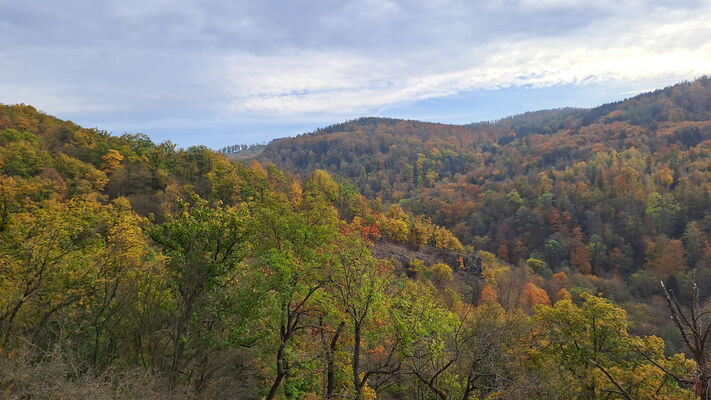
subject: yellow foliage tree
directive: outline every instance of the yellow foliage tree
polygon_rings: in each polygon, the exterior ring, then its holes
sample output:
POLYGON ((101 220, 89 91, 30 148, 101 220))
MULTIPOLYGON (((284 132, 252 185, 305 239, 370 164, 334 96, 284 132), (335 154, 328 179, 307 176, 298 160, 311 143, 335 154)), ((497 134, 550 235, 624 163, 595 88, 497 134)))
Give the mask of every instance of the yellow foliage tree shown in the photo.
POLYGON ((394 241, 404 243, 408 241, 409 235, 409 229, 406 222, 400 219, 389 218, 387 216, 381 217, 378 221, 378 227, 383 234, 390 239, 394 241))
POLYGON ((597 399, 608 398, 631 399, 690 399, 694 397, 690 390, 681 387, 680 382, 688 385, 695 370, 695 363, 680 354, 667 358, 664 353, 664 341, 656 336, 637 337, 629 334, 625 311, 603 298, 583 293, 584 304, 580 308, 569 299, 560 300, 552 307, 538 307, 535 315, 536 329, 540 334, 536 347, 531 354, 540 364, 555 372, 555 379, 551 379, 552 387, 556 387, 560 394, 555 398, 597 399))
POLYGON ((526 266, 528 266, 532 271, 536 273, 540 273, 540 272, 547 267, 546 262, 542 260, 534 258, 530 258, 526 260, 526 266))
POLYGON ((448 230, 446 228, 437 226, 434 230, 433 234, 435 247, 458 252, 463 252, 464 248, 459 240, 448 230))
POLYGON ((122 160, 124 159, 123 155, 118 151, 111 148, 102 158, 103 163, 102 166, 102 170, 108 173, 113 171, 119 168, 122 160))
POLYGON ((432 272, 432 280, 437 283, 441 283, 448 282, 453 280, 453 274, 452 269, 449 265, 442 263, 438 263, 431 266, 430 268, 432 272))
POLYGON ((419 248, 428 242, 428 240, 432 234, 431 231, 431 225, 421 217, 419 218, 415 218, 409 228, 409 241, 415 248, 419 248))
POLYGON ((292 204, 296 205, 300 204, 303 197, 303 190, 301 185, 297 182, 293 182, 290 186, 288 196, 292 204))

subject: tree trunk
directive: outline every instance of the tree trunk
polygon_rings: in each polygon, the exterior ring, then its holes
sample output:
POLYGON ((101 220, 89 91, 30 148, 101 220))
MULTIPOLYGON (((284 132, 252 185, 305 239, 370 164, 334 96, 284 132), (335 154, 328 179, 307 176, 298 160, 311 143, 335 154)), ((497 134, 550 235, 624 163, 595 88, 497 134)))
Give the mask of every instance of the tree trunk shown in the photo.
POLYGON ((16 305, 14 306, 10 316, 6 324, 4 337, 3 340, 3 346, 7 345, 11 334, 12 326, 17 315, 17 314, 24 303, 24 297, 22 300, 18 301, 16 305))
POLYGON ((270 400, 274 399, 284 377, 286 372, 284 366, 284 354, 285 342, 282 342, 278 350, 276 359, 277 373, 275 380, 272 385, 266 399, 270 400))
POLYGON ((174 349, 169 377, 169 390, 172 391, 175 387, 177 383, 178 374, 180 370, 184 351, 187 338, 184 338, 185 333, 188 329, 194 304, 191 296, 186 298, 180 315, 176 323, 174 349))
POLYGON ((326 400, 334 400, 335 375, 335 359, 334 354, 337 348, 337 344, 340 335, 345 325, 345 322, 341 322, 334 335, 330 343, 328 354, 327 377, 327 383, 325 396, 326 400))
POLYGON ((666 288, 662 281, 661 285, 664 290, 668 309, 674 322, 697 365, 696 381, 694 385, 695 394, 702 400, 709 400, 711 377, 707 363, 706 355, 708 350, 707 341, 711 334, 711 322, 703 321, 704 313, 700 313, 698 289, 695 281, 692 286, 691 301, 691 306, 687 317, 675 297, 671 288, 666 288))
POLYGON ((364 385, 364 383, 361 379, 360 374, 360 365, 361 343, 361 327, 359 323, 354 324, 354 340, 353 355, 352 364, 353 378, 355 393, 354 400, 360 400, 361 396, 361 392, 364 385))

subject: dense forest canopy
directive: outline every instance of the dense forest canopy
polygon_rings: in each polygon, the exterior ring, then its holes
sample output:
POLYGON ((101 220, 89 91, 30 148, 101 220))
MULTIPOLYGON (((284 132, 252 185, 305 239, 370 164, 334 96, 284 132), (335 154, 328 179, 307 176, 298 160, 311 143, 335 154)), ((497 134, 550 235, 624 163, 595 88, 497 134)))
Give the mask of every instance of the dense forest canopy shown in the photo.
POLYGON ((601 291, 619 301, 627 301, 631 296, 648 297, 662 289, 654 281, 673 279, 673 285, 688 286, 690 271, 696 270, 695 280, 711 286, 711 248, 707 239, 711 229, 708 211, 711 206, 711 189, 709 178, 711 126, 711 79, 706 77, 592 109, 563 109, 528 113, 488 123, 459 126, 376 118, 363 118, 293 138, 274 141, 265 147, 257 159, 274 163, 281 169, 296 172, 323 169, 349 180, 366 198, 379 199, 385 204, 399 204, 407 210, 431 218, 432 222, 449 228, 464 244, 494 253, 501 260, 516 265, 532 258, 546 262, 539 273, 548 278, 560 271, 623 281, 601 291))
POLYGON ((157 144, 141 133, 115 136, 54 118, 26 105, 0 106, 0 398, 59 398, 420 399, 689 399, 706 394, 709 380, 706 311, 711 277, 709 156, 711 133, 711 80, 705 78, 591 110, 568 109, 531 113, 490 123, 459 126, 373 118, 365 118, 255 148, 227 146, 223 153, 258 153, 259 162, 241 159, 235 162, 202 146, 180 149, 168 142, 157 144))

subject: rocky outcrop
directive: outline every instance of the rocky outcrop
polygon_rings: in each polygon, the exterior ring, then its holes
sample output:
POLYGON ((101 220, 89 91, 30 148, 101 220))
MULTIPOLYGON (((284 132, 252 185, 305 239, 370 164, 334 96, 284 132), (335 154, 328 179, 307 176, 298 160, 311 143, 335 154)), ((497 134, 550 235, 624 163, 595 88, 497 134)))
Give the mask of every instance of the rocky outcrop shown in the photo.
POLYGON ((374 254, 377 258, 391 260, 396 264, 396 268, 402 268, 405 272, 413 260, 418 259, 422 261, 428 266, 433 264, 442 263, 449 265, 455 274, 467 280, 473 279, 480 280, 482 276, 482 259, 477 255, 470 255, 462 254, 429 246, 423 246, 419 249, 412 249, 408 245, 382 240, 375 243, 374 254))

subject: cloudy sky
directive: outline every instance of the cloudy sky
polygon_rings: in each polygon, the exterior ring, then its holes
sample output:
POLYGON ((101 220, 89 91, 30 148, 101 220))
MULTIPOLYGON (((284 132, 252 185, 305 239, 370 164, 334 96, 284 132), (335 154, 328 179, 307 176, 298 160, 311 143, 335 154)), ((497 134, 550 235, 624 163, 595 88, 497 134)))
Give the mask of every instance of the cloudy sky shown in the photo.
POLYGON ((336 1, 132 0, 110 1, 82 0, 0 0, 0 104, 27 103, 55 116, 115 133, 145 132, 158 141, 169 140, 182 146, 205 144, 214 148, 229 144, 259 142, 282 136, 290 136, 351 118, 373 115, 455 123, 489 120, 530 110, 568 106, 592 106, 711 73, 711 2, 704 0, 611 1, 607 0, 516 0, 336 1))

